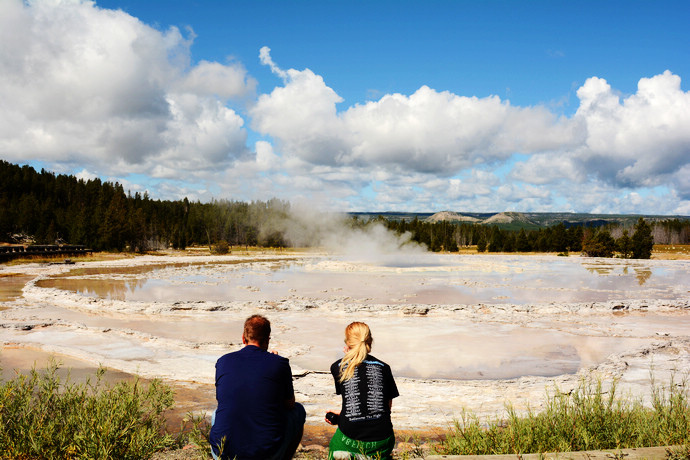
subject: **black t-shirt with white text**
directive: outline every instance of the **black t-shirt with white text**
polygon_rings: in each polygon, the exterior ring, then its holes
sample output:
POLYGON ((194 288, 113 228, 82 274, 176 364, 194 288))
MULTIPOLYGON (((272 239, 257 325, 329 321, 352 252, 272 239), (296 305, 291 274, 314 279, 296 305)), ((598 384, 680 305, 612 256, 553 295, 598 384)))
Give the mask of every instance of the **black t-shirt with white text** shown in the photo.
POLYGON ((390 366, 368 354, 364 361, 357 366, 353 377, 343 383, 339 382, 340 368, 341 359, 332 364, 331 371, 335 381, 336 394, 342 395, 342 406, 338 425, 343 434, 353 439, 361 441, 380 441, 393 435, 393 428, 390 416, 390 401, 399 395, 390 366))

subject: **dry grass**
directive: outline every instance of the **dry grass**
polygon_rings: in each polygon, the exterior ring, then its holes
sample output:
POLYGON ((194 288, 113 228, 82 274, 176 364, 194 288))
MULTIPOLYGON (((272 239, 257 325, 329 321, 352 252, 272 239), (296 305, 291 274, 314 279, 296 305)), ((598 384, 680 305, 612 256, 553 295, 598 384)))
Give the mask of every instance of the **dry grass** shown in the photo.
POLYGON ((4 263, 7 266, 13 266, 34 263, 62 263, 65 259, 69 259, 75 262, 99 262, 111 260, 131 259, 135 257, 135 255, 131 253, 96 252, 89 255, 79 256, 65 256, 64 254, 52 256, 31 256, 13 259, 4 263))
POLYGON ((684 245, 677 244, 673 245, 654 245, 652 256, 653 259, 670 260, 690 260, 690 245, 684 245))

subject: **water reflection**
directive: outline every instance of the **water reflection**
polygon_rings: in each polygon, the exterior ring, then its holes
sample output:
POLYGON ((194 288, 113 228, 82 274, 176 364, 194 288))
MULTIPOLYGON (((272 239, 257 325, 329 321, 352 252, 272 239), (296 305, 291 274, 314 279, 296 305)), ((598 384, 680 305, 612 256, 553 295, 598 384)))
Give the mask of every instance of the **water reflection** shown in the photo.
POLYGON ((405 262, 398 259, 381 260, 378 264, 355 263, 334 258, 311 259, 307 261, 281 260, 228 264, 181 264, 113 270, 99 269, 83 269, 64 276, 41 281, 38 286, 70 290, 85 295, 127 301, 278 301, 294 299, 334 300, 355 303, 414 304, 517 304, 556 302, 583 302, 617 300, 637 295, 641 297, 676 298, 683 293, 678 286, 690 284, 689 264, 659 265, 626 261, 596 261, 558 258, 445 256, 430 255, 405 262))
POLYGON ((639 285, 644 285, 647 281, 652 275, 652 271, 651 270, 646 268, 642 268, 640 269, 636 268, 635 270, 636 274, 636 276, 639 285))
POLYGON ((36 286, 46 288, 57 288, 72 291, 85 296, 124 301, 128 299, 131 294, 144 288, 148 281, 144 278, 114 279, 51 278, 37 281, 36 286))
MULTIPOLYGON (((9 275, 0 276, 0 302, 11 301, 21 296, 23 286, 33 277, 27 276, 22 276, 14 274, 7 274, 9 275)), ((5 309, 1 304, 0 306, 0 310, 5 309)))
MULTIPOLYGON (((601 275, 608 275, 612 274, 614 269, 612 266, 600 265, 594 265, 592 266, 585 266, 586 270, 587 270, 591 273, 601 275)), ((623 272, 625 274, 627 274, 627 267, 624 267, 623 272)))
MULTIPOLYGON (((615 265, 601 264, 584 264, 586 270, 593 274, 604 276, 608 276, 617 275, 618 268, 622 268, 620 275, 626 278, 630 273, 629 271, 631 266, 627 265, 620 267, 615 265)), ((652 268, 644 266, 642 267, 636 266, 632 266, 633 271, 635 272, 635 278, 639 286, 644 285, 651 277, 653 273, 652 268)))

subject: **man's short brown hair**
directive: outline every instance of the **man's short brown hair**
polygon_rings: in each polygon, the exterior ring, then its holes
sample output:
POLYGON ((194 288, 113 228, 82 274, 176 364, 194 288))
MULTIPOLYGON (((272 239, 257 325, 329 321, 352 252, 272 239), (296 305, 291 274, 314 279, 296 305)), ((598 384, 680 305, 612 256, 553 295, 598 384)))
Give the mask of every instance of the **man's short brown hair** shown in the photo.
POLYGON ((253 315, 245 320, 243 335, 247 342, 256 342, 262 345, 268 345, 271 331, 270 321, 262 315, 253 315))

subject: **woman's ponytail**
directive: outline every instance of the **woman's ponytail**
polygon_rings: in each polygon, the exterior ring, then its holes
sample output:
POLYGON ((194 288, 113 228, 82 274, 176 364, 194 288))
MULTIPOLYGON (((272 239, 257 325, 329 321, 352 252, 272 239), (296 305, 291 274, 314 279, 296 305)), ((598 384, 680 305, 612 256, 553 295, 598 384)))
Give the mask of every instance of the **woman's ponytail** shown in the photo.
POLYGON ((363 362, 368 354, 370 353, 373 340, 369 327, 364 323, 358 322, 353 322, 346 327, 345 334, 345 342, 348 348, 340 364, 340 376, 339 381, 342 382, 346 381, 353 377, 356 367, 363 362))

